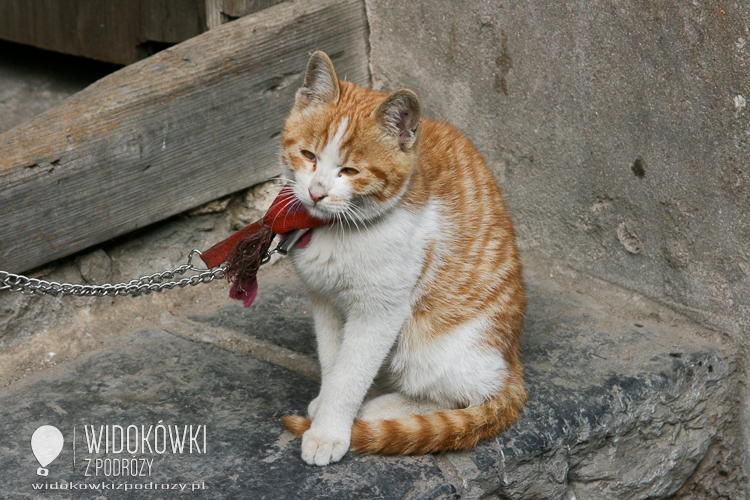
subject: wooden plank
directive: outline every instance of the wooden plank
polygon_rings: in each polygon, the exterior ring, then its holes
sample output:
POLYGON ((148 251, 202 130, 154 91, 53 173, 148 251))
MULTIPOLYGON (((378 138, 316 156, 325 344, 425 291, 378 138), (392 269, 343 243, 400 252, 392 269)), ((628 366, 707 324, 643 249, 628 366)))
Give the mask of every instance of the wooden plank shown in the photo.
POLYGON ((231 19, 242 17, 267 8, 286 0, 222 0, 222 13, 231 19))
POLYGON ((341 76, 365 85, 368 80, 366 20, 363 0, 304 0, 281 4, 214 29, 110 75, 25 124, 0 135, 0 270, 16 272, 24 271, 267 179, 278 171, 278 135, 301 82, 309 55, 315 49, 325 50, 332 58, 341 76))
POLYGON ((208 30, 204 0, 140 0, 140 17, 138 31, 139 43, 155 42, 177 44, 208 30))
POLYGON ((0 38, 49 50, 121 64, 126 64, 137 60, 135 25, 131 20, 138 19, 138 2, 122 0, 92 2, 87 0, 3 0, 0 4, 0 38))
POLYGON ((130 64, 149 55, 166 44, 182 42, 207 30, 204 0, 0 0, 0 38, 49 50, 120 64, 130 64))
POLYGON ((205 0, 205 6, 207 25, 209 29, 213 29, 221 25, 226 21, 222 13, 222 0, 205 0))
POLYGON ((205 6, 207 25, 211 29, 225 23, 236 19, 271 7, 286 0, 205 0, 205 6))

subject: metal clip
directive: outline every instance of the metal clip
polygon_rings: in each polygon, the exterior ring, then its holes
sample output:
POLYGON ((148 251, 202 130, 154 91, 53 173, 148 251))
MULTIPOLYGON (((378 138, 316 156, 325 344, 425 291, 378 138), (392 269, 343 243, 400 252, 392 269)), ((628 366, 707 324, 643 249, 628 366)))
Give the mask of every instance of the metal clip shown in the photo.
POLYGON ((277 247, 267 252, 261 261, 261 265, 268 263, 273 255, 277 253, 281 255, 286 256, 303 235, 307 232, 307 229, 301 229, 290 232, 277 246, 277 247))
POLYGON ((195 268, 192 263, 193 256, 197 254, 199 258, 200 257, 202 256, 202 252, 196 249, 194 249, 189 252, 187 263, 188 269, 198 272, 207 272, 211 270, 207 269, 203 269, 195 268))
POLYGON ((292 232, 287 236, 279 244, 275 250, 282 255, 287 255, 288 253, 305 233, 309 230, 307 229, 299 229, 292 232))

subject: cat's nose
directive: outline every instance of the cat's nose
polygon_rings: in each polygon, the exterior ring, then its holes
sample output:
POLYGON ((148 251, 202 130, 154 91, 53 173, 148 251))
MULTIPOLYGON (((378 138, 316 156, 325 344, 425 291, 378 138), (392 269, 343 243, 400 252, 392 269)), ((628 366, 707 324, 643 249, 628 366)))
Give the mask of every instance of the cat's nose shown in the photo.
POLYGON ((309 189, 309 193, 314 203, 318 203, 321 200, 327 196, 327 195, 323 193, 319 193, 311 189, 310 191, 309 189))

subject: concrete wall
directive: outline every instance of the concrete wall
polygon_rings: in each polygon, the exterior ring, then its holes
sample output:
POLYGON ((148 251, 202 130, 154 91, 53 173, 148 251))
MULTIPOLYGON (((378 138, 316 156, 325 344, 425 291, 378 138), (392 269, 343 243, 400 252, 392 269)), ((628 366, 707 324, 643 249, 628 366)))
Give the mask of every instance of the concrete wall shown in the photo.
POLYGON ((745 349, 750 331, 750 108, 750 3, 739 1, 642 0, 561 2, 517 0, 404 2, 400 0, 367 0, 373 85, 386 91, 408 86, 419 93, 428 116, 446 120, 465 130, 483 151, 503 185, 519 234, 522 250, 566 261, 578 268, 657 299, 711 327, 727 332, 738 348, 745 349))

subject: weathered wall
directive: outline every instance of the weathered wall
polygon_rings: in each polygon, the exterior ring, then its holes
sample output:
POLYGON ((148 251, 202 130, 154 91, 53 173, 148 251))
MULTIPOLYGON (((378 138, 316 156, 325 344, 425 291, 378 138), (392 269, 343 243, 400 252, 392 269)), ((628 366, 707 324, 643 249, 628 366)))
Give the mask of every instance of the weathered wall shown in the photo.
POLYGON ((371 67, 374 86, 385 91, 408 86, 419 93, 428 116, 446 120, 465 130, 484 152, 504 187, 524 250, 566 261, 577 267, 657 299, 712 327, 728 332, 738 347, 745 349, 750 331, 750 108, 750 3, 725 1, 591 1, 567 2, 490 0, 485 2, 366 0, 371 32, 371 67))

